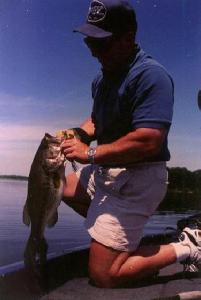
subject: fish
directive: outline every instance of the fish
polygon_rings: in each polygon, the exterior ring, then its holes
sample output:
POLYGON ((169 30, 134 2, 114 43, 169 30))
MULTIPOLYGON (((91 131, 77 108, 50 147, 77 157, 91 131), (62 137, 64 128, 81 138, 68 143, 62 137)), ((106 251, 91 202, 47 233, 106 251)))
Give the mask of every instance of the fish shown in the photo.
POLYGON ((65 181, 65 168, 66 160, 64 154, 61 153, 61 145, 63 141, 63 137, 55 137, 47 133, 46 133, 41 142, 36 153, 31 166, 28 181, 27 199, 23 209, 23 223, 28 226, 31 224, 30 234, 24 252, 24 262, 26 267, 31 268, 34 272, 38 273, 38 266, 46 265, 48 245, 44 235, 46 226, 52 227, 58 222, 58 213, 57 209, 61 202, 63 194, 63 188, 65 181))

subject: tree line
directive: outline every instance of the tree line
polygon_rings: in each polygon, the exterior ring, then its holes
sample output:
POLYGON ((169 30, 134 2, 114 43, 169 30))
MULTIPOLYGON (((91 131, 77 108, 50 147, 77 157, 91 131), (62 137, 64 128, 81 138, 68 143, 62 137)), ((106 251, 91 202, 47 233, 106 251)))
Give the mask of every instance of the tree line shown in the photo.
POLYGON ((191 171, 184 167, 185 168, 177 167, 172 168, 168 168, 168 189, 165 198, 159 207, 159 210, 173 210, 177 211, 196 210, 201 210, 201 170, 191 171))
POLYGON ((186 168, 176 167, 174 168, 170 168, 168 169, 169 177, 169 189, 171 189, 177 191, 190 192, 201 191, 201 170, 191 171, 190 171, 186 168))

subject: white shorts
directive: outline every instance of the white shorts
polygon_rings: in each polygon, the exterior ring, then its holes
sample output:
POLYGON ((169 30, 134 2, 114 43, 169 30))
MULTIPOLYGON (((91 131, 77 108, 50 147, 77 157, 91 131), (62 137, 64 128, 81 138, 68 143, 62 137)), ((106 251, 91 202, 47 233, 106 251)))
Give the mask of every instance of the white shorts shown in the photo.
POLYGON ((91 237, 102 244, 117 250, 131 252, 137 248, 142 237, 144 226, 165 196, 167 189, 167 170, 165 162, 158 162, 154 163, 148 163, 138 164, 131 168, 104 168, 97 165, 90 165, 83 168, 76 173, 82 185, 86 189, 92 200, 90 205, 85 223, 85 225, 91 237))

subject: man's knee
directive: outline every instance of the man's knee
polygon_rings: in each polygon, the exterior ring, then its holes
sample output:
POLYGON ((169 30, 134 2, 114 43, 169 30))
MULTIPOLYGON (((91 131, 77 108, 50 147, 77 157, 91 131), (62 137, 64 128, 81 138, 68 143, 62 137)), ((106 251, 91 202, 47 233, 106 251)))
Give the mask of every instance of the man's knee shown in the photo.
POLYGON ((92 282, 98 287, 111 288, 119 287, 121 283, 122 279, 119 272, 123 263, 125 262, 129 255, 128 253, 120 252, 113 249, 105 246, 99 243, 94 240, 92 240, 90 251, 89 264, 89 275, 92 282))
POLYGON ((89 267, 89 275, 91 283, 96 286, 102 288, 113 288, 118 287, 118 274, 113 272, 110 270, 102 270, 97 268, 93 268, 89 267))

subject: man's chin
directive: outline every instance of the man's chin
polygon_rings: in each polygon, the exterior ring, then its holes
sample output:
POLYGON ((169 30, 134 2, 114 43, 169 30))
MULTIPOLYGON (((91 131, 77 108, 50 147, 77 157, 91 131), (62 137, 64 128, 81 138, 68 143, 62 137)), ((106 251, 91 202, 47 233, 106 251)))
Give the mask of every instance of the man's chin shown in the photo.
POLYGON ((117 69, 117 65, 115 64, 108 63, 102 62, 100 59, 99 62, 102 66, 102 68, 106 71, 110 72, 116 70, 117 69))

